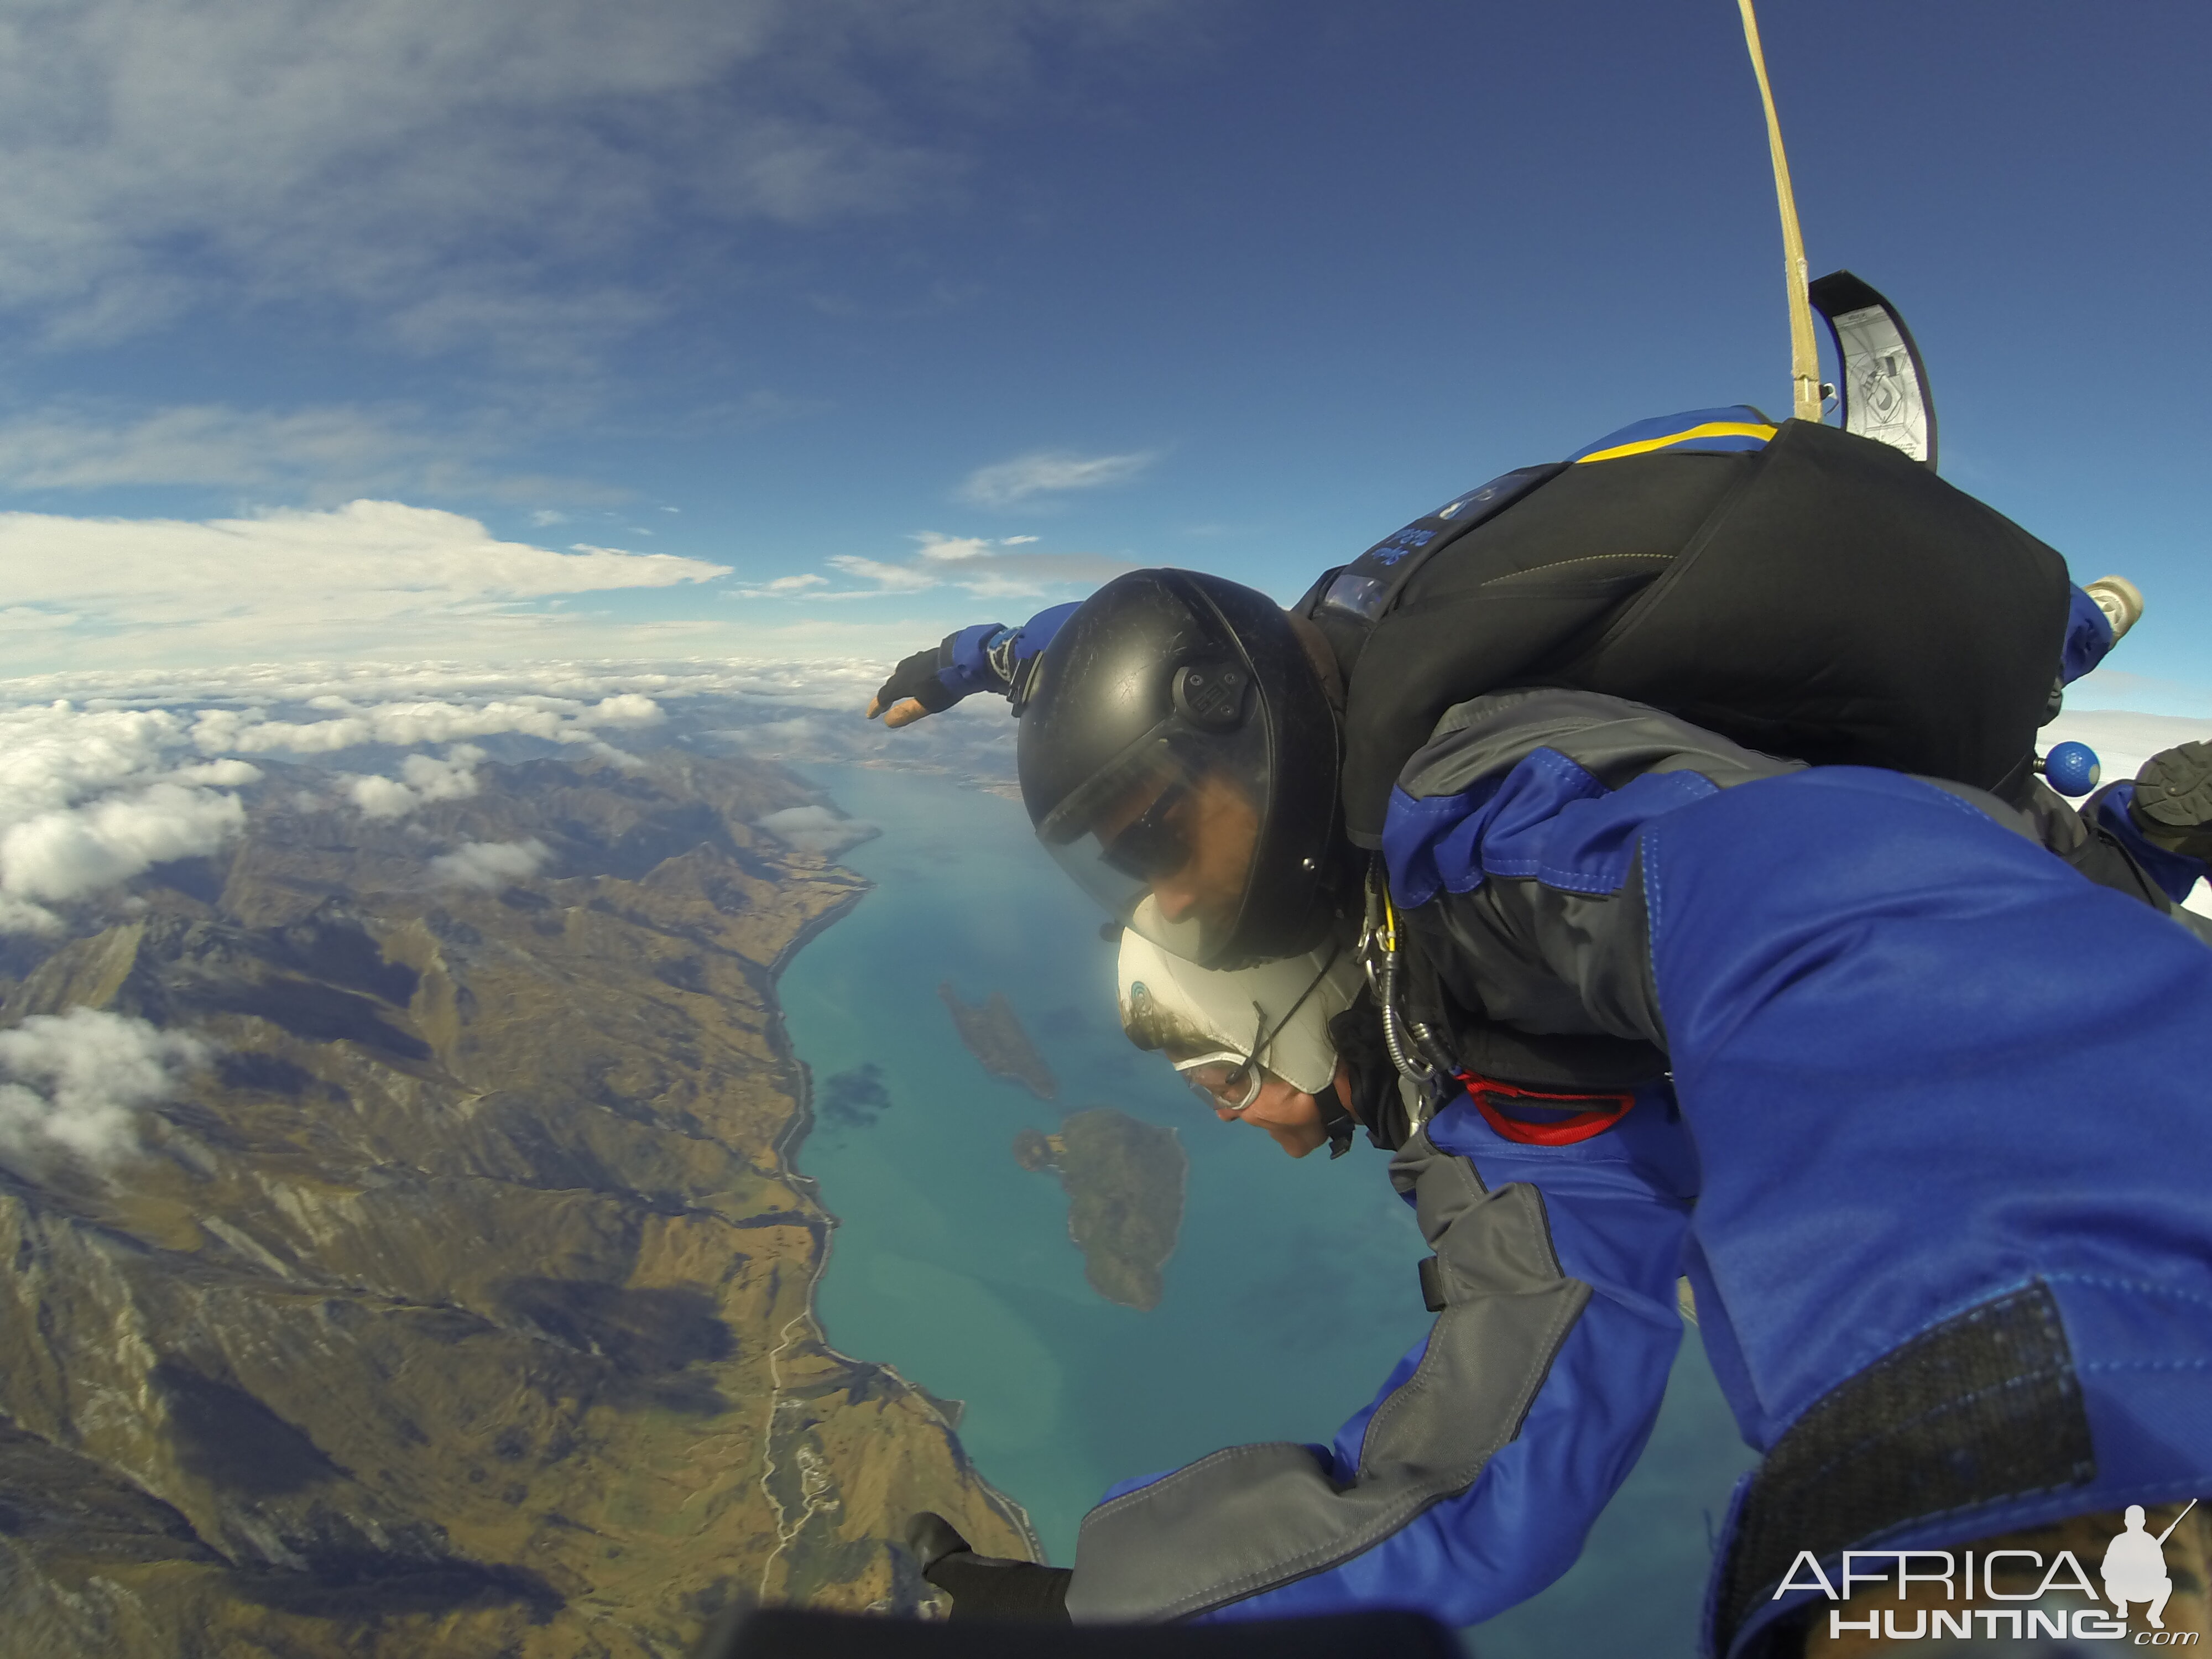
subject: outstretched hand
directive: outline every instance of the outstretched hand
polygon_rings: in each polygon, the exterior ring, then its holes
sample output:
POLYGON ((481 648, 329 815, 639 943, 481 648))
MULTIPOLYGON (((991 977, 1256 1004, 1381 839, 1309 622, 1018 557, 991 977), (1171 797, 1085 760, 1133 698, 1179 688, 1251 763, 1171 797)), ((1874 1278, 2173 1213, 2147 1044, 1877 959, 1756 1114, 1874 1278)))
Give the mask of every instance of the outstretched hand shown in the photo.
POLYGON ((923 1578, 952 1597, 952 1619, 990 1618, 1066 1622, 1065 1602, 1071 1570, 1046 1567, 1035 1563, 978 1556, 963 1536, 941 1516, 925 1510, 911 1517, 907 1528, 907 1546, 921 1564, 923 1578))
POLYGON ((941 647, 930 647, 902 659, 871 700, 866 711, 866 719, 882 719, 887 728, 898 728, 950 706, 956 698, 944 685, 939 673, 941 647))
POLYGON ((917 699, 908 698, 885 704, 880 692, 871 699, 865 716, 871 720, 881 718, 887 728, 897 728, 923 718, 931 712, 917 699))

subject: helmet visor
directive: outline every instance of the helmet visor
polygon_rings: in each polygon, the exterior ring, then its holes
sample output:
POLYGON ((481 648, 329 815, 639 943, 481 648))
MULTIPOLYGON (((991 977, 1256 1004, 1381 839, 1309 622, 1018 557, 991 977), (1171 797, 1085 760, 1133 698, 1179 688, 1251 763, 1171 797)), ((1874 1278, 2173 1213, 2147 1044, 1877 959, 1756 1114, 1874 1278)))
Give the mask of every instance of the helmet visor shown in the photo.
POLYGON ((1165 951, 1201 964, 1222 952, 1236 931, 1250 884, 1255 853, 1266 819, 1270 778, 1264 715, 1255 708, 1233 732, 1203 732, 1173 717, 1139 739, 1037 826, 1039 837, 1065 870, 1111 914, 1165 951))

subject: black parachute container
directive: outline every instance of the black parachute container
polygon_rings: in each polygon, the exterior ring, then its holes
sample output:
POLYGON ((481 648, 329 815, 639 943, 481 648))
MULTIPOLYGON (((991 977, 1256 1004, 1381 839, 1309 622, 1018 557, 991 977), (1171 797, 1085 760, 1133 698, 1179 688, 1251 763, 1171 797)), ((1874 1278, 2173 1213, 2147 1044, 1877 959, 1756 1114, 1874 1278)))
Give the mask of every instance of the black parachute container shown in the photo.
POLYGON ((1472 526, 1420 520, 1431 539, 1377 580, 1364 560, 1324 574, 1295 609, 1316 622, 1346 679, 1341 793, 1346 831, 1356 845, 1378 847, 1394 782, 1451 705, 1498 690, 1559 685, 1656 706, 1759 751, 1820 763, 1874 766, 1953 780, 2011 799, 2027 784, 2069 613, 2067 566, 2058 553, 1897 446, 1815 422, 1789 420, 1761 449, 1735 453, 1657 453, 1518 471, 1455 501, 1472 526))

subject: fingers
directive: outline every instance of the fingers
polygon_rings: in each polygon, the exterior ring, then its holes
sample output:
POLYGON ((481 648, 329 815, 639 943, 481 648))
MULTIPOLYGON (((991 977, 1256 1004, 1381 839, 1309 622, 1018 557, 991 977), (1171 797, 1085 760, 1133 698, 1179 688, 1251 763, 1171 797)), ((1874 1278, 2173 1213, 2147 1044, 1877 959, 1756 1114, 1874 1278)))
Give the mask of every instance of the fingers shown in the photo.
POLYGON ((908 698, 892 705, 882 716, 885 727, 896 729, 924 718, 930 711, 918 699, 908 698))

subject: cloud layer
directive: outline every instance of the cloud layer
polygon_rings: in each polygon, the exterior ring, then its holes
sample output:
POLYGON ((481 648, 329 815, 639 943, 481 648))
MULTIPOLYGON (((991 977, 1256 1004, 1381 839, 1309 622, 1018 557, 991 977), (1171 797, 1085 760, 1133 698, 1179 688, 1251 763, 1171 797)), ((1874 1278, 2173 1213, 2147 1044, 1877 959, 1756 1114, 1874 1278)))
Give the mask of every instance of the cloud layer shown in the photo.
MULTIPOLYGON (((533 427, 530 419, 513 413, 461 415, 419 404, 336 403, 256 410, 210 402, 155 406, 64 398, 0 420, 0 483, 22 490, 101 490, 160 485, 247 490, 264 496, 301 493, 309 506, 325 507, 360 497, 422 494, 532 503, 553 496, 573 502, 617 501, 621 493, 583 480, 515 472, 497 465, 533 427)), ((564 514, 546 511, 539 525, 562 522, 564 514)))
MULTIPOLYGON (((647 730, 666 719, 654 698, 603 679, 588 682, 597 700, 529 690, 509 679, 483 690, 481 676, 440 678, 416 671, 397 682, 418 696, 377 700, 344 696, 329 679, 264 680, 242 698, 234 679, 151 684, 147 702, 174 702, 182 707, 80 708, 67 699, 33 702, 45 690, 94 690, 82 676, 0 685, 0 932, 54 932, 62 921, 51 908, 94 895, 163 862, 214 853, 245 826, 245 803, 234 792, 264 775, 244 755, 318 757, 368 747, 411 749, 444 744, 445 753, 402 755, 392 775, 335 774, 333 796, 371 819, 402 818, 432 800, 464 799, 477 790, 474 769, 486 752, 465 739, 518 736, 613 756, 607 736, 647 730), (270 718, 270 703, 291 707, 307 718, 270 718)), ((335 682, 356 690, 394 688, 354 675, 335 682)), ((573 677, 549 668, 545 679, 573 685, 573 677)))
POLYGON ((186 1034, 162 1030, 144 1021, 80 1006, 58 1016, 33 1015, 0 1035, 0 1157, 20 1157, 57 1146, 93 1164, 112 1163, 136 1147, 134 1112, 172 1096, 185 1073, 207 1061, 210 1046, 186 1034))
MULTIPOLYGON (((517 671, 423 665, 303 665, 208 672, 73 672, 0 682, 0 933, 56 932, 65 925, 56 908, 90 899, 161 862, 217 852, 246 823, 246 790, 265 778, 249 755, 328 767, 300 804, 389 821, 475 793, 487 741, 526 739, 635 765, 623 743, 665 726, 678 709, 708 747, 767 755, 854 759, 884 744, 886 734, 859 716, 886 665, 842 659, 814 663, 544 663, 517 671)), ((425 881, 498 884, 526 878, 546 855, 536 842, 466 843, 441 851, 434 841, 423 848, 425 881)), ((908 754, 972 750, 1006 744, 1002 709, 951 713, 927 738, 899 739, 908 754)), ((826 814, 837 830, 802 818, 786 826, 793 846, 836 848, 873 830, 826 814)))
POLYGON ((0 514, 0 568, 7 571, 5 597, 18 617, 143 639, 145 654, 224 650, 242 656, 276 647, 292 654, 335 642, 366 642, 403 628, 416 639, 433 638, 453 625, 519 614, 571 596, 716 580, 725 567, 694 559, 583 545, 568 553, 496 538, 473 518, 390 501, 357 501, 331 511, 282 510, 248 518, 204 521, 84 519, 27 513, 0 514))
POLYGON ((0 223, 0 309, 31 313, 62 339, 126 337, 204 304, 301 300, 365 308, 399 340, 427 350, 493 343, 519 353, 569 349, 633 328, 660 311, 672 276, 666 252, 652 278, 636 273, 636 249, 690 247, 702 261, 750 225, 803 225, 904 210, 941 198, 963 167, 945 115, 987 119, 1020 94, 1045 40, 1097 46, 1175 21, 1178 9, 1146 0, 1070 7, 1054 0, 975 0, 942 8, 868 0, 683 0, 640 8, 568 0, 440 6, 396 0, 74 0, 16 7, 0 40, 0 168, 9 176, 10 211, 0 223))
POLYGON ((838 579, 807 573, 726 590, 725 597, 739 600, 781 599, 824 602, 911 596, 935 589, 959 590, 981 599, 1036 599, 1057 588, 1090 589, 1137 566, 1127 560, 1089 553, 1031 551, 1039 537, 1023 535, 998 538, 953 537, 931 531, 915 534, 921 550, 906 561, 884 561, 857 555, 836 555, 824 561, 838 579))

